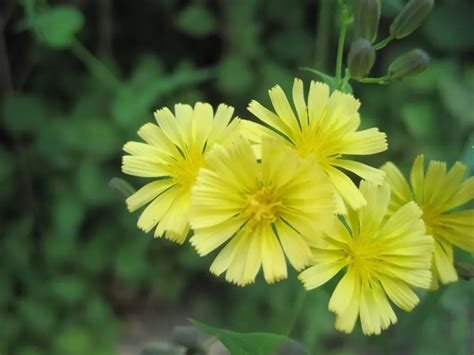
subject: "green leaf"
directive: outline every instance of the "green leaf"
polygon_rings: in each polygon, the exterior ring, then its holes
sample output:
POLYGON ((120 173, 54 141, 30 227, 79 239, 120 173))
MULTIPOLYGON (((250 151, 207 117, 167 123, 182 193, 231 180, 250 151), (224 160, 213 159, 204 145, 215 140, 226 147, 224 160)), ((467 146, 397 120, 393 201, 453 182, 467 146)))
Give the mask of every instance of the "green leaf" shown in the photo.
POLYGON ((3 115, 3 122, 5 126, 9 131, 22 134, 35 132, 39 129, 50 114, 50 110, 47 109, 46 103, 36 96, 24 94, 17 94, 6 98, 3 104, 2 117, 3 115))
MULTIPOLYGON (((58 128, 59 132, 62 136, 55 136, 54 138, 62 140, 66 146, 76 152, 78 152, 96 160, 108 158, 117 154, 120 150, 122 142, 116 125, 111 124, 110 120, 100 117, 85 117, 81 120, 67 120, 61 121, 58 128)), ((45 127, 46 135, 48 130, 45 127)))
POLYGON ((167 343, 159 342, 155 342, 148 344, 145 348, 141 353, 141 355, 184 355, 188 352, 186 352, 186 348, 181 346, 167 343))
MULTIPOLYGON (((284 349, 293 348, 294 341, 284 336, 268 333, 259 332, 251 333, 240 333, 222 329, 211 327, 197 321, 193 320, 191 322, 197 327, 207 333, 216 337, 224 344, 231 354, 237 354, 268 355, 282 353, 284 349)), ((295 354, 306 354, 306 350, 300 349, 299 352, 292 352, 295 354)), ((300 348, 297 344, 294 348, 300 348)))
POLYGON ((404 122, 408 130, 412 136, 416 138, 420 138, 428 140, 432 139, 432 132, 434 123, 433 120, 434 115, 432 106, 430 102, 417 101, 418 102, 405 105, 401 109, 401 115, 404 122))
POLYGON ((448 1, 444 2, 438 2, 435 7, 426 24, 421 28, 432 45, 432 46, 442 51, 462 52, 474 46, 474 38, 471 34, 472 22, 472 15, 474 11, 474 4, 470 1, 448 1))
POLYGON ((56 353, 61 354, 79 355, 84 354, 90 354, 95 347, 94 345, 93 334, 87 327, 81 327, 77 325, 61 329, 55 334, 54 339, 54 346, 56 353))
POLYGON ((87 288, 86 280, 81 279, 79 276, 70 275, 72 276, 62 276, 55 279, 51 281, 51 288, 53 293, 58 299, 66 304, 74 304, 78 302, 83 299, 87 292, 88 286, 87 288))
POLYGON ((178 15, 176 22, 176 26, 183 31, 190 35, 197 37, 205 37, 215 32, 216 26, 216 21, 211 12, 210 12, 201 4, 191 4, 178 15))
POLYGON ((254 83, 254 75, 246 59, 233 55, 228 55, 222 59, 218 67, 218 72, 217 85, 219 89, 227 95, 241 95, 245 94, 250 90, 254 83))
MULTIPOLYGON (((318 70, 311 68, 303 67, 305 68, 301 68, 301 70, 309 71, 310 72, 317 75, 320 79, 329 86, 331 92, 332 92, 337 89, 337 82, 336 78, 318 70)), ((353 91, 351 85, 348 83, 346 83, 344 88, 342 91, 346 93, 352 93, 353 91)))
POLYGON ((316 75, 325 83, 330 86, 332 92, 336 87, 336 83, 337 85, 336 78, 331 76, 327 74, 312 68, 305 67, 300 69, 307 71, 308 71, 316 75))
POLYGON ((21 318, 23 326, 32 332, 43 335, 50 334, 54 326, 57 315, 48 302, 30 296, 28 297, 19 299, 15 306, 17 307, 18 316, 21 318))
MULTIPOLYGON (((112 109, 115 120, 121 125, 125 127, 136 126, 138 120, 148 115, 159 98, 176 90, 184 86, 195 84, 208 79, 212 76, 212 70, 207 68, 197 69, 186 67, 180 67, 172 74, 165 76, 138 74, 134 77, 137 80, 132 80, 126 85, 121 90, 114 101, 112 109)), ((152 73, 152 69, 148 69, 152 73)))
POLYGON ((84 24, 84 19, 80 11, 71 6, 63 5, 61 6, 52 7, 34 16, 30 24, 40 41, 53 48, 68 48, 73 42, 76 34, 80 31, 84 24))
POLYGON ((85 159, 79 166, 76 177, 78 190, 83 201, 92 205, 99 205, 105 203, 110 196, 110 192, 107 186, 108 179, 104 174, 104 167, 98 164, 93 160, 89 159, 85 159))

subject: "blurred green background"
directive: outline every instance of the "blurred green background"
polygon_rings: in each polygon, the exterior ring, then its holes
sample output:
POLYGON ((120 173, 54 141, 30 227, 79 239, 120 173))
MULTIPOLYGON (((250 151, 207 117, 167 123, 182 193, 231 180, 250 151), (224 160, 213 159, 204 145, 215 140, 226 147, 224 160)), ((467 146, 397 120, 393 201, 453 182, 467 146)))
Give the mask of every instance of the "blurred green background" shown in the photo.
MULTIPOLYGON (((189 246, 179 247, 165 240, 156 240, 135 228, 137 216, 128 213, 122 200, 106 187, 111 177, 120 175, 121 145, 136 137, 137 128, 151 119, 154 108, 204 100, 216 105, 222 101, 235 106, 238 116, 250 118, 245 106, 254 98, 268 104, 267 90, 277 82, 288 91, 295 75, 308 81, 316 78, 298 68, 307 66, 333 72, 337 39, 336 0, 247 0, 241 1, 115 0, 25 1, 0 0, 0 93, 1 97, 0 150, 0 355, 37 355, 136 354, 150 339, 167 339, 176 324, 186 324, 186 317, 238 331, 266 331, 287 335, 294 316, 299 285, 292 277, 275 285, 267 285, 261 280, 246 288, 238 288, 210 275, 207 270, 214 255, 200 259, 189 246)), ((406 169, 420 152, 432 159, 467 162, 471 170, 474 121, 474 3, 470 0, 439 0, 427 22, 414 35, 392 44, 379 53, 372 76, 382 76, 391 61, 400 53, 419 46, 433 55, 429 70, 414 78, 387 86, 353 85, 355 95, 361 99, 363 126, 377 126, 389 136, 389 151, 366 160, 376 166, 391 159, 406 169)), ((421 294, 423 301, 411 314, 398 310, 399 322, 379 337, 363 337, 357 328, 351 336, 336 332, 333 326, 334 317, 327 310, 330 287, 308 293, 291 334, 315 354, 472 354, 474 350, 474 283, 461 281, 432 294, 421 294)), ((403 4, 403 0, 384 0, 379 39, 385 38, 389 24, 403 4)), ((137 188, 141 180, 128 180, 137 188)))

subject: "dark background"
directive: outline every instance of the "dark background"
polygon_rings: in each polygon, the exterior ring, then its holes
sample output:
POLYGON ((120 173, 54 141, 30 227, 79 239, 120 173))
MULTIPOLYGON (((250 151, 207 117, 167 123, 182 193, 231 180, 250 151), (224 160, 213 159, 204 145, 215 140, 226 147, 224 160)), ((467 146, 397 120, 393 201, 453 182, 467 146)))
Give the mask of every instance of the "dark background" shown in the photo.
MULTIPOLYGON (((337 41, 336 1, 326 0, 260 0, 226 1, 128 0, 24 1, 0 0, 0 109, 0 353, 4 355, 135 354, 151 339, 167 340, 175 324, 186 324, 186 317, 238 331, 264 331, 287 334, 295 312, 299 284, 292 276, 276 285, 267 285, 262 281, 242 289, 209 275, 208 268, 214 255, 200 259, 188 244, 179 247, 166 240, 156 240, 135 228, 137 216, 127 213, 123 200, 108 189, 109 178, 120 174, 121 146, 136 135, 137 128, 152 119, 152 110, 179 102, 192 103, 198 100, 232 104, 240 117, 251 118, 245 107, 252 98, 268 104, 267 90, 277 83, 288 91, 295 76, 308 81, 317 77, 298 68, 310 66, 333 74, 337 41)), ((371 76, 382 76, 395 56, 414 47, 422 47, 432 55, 432 65, 420 76, 387 86, 353 85, 355 95, 362 100, 361 114, 364 127, 376 126, 388 133, 389 151, 363 160, 377 166, 390 159, 406 169, 420 152, 430 159, 466 162, 471 172, 474 119, 474 3, 469 0, 439 0, 428 20, 415 34, 380 51, 371 76)), ((308 293, 291 334, 316 354, 472 354, 474 350, 474 285, 462 280, 435 293, 421 294, 422 302, 411 314, 397 309, 398 323, 380 337, 362 337, 358 325, 351 336, 336 332, 333 326, 334 316, 326 309, 331 286, 308 293)), ((391 21, 405 1, 384 0, 379 39, 385 38, 391 21)), ((142 181, 126 178, 137 188, 142 181)))

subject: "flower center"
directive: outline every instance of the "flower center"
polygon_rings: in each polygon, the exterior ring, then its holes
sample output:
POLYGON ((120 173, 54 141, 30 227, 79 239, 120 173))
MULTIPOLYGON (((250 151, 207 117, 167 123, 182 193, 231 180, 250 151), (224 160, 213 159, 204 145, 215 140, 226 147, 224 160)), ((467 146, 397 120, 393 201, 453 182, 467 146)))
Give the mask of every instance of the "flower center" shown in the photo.
POLYGON ((184 158, 180 157, 180 158, 175 164, 172 177, 174 182, 180 185, 186 189, 191 189, 195 182, 198 173, 200 168, 204 166, 204 160, 202 154, 195 153, 184 158))
POLYGON ((280 206, 282 205, 281 201, 278 201, 274 193, 265 187, 253 194, 248 197, 248 203, 247 210, 250 215, 250 222, 257 223, 263 221, 273 222, 276 218, 276 215, 280 206))
POLYGON ((359 236, 359 237, 353 240, 348 246, 346 250, 347 257, 351 265, 358 270, 358 272, 362 277, 366 278, 370 278, 370 275, 376 270, 378 262, 378 255, 380 255, 382 246, 376 243, 372 243, 368 242, 359 236))

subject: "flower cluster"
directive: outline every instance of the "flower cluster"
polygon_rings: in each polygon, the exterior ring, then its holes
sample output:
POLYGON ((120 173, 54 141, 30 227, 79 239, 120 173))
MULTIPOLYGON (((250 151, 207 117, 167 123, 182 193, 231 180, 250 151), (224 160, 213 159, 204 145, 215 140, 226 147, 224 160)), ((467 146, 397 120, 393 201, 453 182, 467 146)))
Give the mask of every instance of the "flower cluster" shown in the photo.
POLYGON ((258 122, 233 117, 234 108, 221 104, 215 112, 210 104, 197 103, 194 107, 178 104, 172 112, 166 108, 154 112, 157 124, 147 123, 137 132, 144 142, 130 142, 124 145, 123 173, 152 179, 126 200, 130 212, 145 207, 138 220, 138 227, 147 232, 153 229, 155 237, 164 237, 182 245, 190 234, 190 242, 200 256, 219 250, 209 270, 216 275, 224 274, 227 281, 242 286, 252 283, 262 269, 265 282, 272 283, 287 278, 287 262, 300 273, 299 278, 306 289, 314 289, 343 272, 329 303, 329 309, 336 314, 336 329, 350 333, 359 317, 363 334, 378 334, 398 320, 391 305, 411 311, 419 301, 415 288, 434 289, 439 282, 448 283, 458 279, 453 264, 453 245, 474 254, 474 210, 460 211, 456 208, 474 199, 474 176, 463 181, 466 168, 458 162, 447 172, 445 163, 431 161, 425 175, 422 155, 415 160, 410 176, 410 185, 395 165, 388 163, 378 170, 350 157, 378 153, 387 150, 386 135, 375 128, 360 130, 359 102, 352 95, 330 90, 326 84, 311 81, 307 98, 301 80, 295 78, 291 104, 281 87, 276 86, 269 91, 273 111, 253 100, 248 108, 258 122), (362 179, 358 188, 346 172, 355 174, 362 179))

